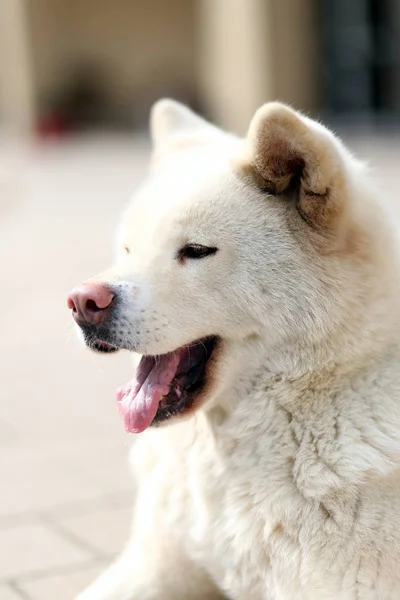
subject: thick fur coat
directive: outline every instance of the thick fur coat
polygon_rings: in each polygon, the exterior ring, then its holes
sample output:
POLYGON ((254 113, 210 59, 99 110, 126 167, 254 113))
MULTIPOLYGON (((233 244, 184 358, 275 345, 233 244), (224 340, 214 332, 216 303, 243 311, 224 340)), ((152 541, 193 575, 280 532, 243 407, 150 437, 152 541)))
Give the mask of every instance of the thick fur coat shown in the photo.
POLYGON ((399 600, 400 594, 400 263, 397 234, 380 204, 378 195, 365 169, 329 130, 280 103, 268 103, 257 111, 243 140, 222 132, 174 101, 162 100, 154 106, 151 122, 154 150, 149 177, 135 195, 124 216, 118 238, 118 255, 115 267, 95 278, 115 287, 121 299, 119 312, 110 325, 115 345, 146 355, 160 355, 213 334, 221 341, 208 364, 206 386, 191 413, 140 433, 131 453, 138 489, 131 540, 121 557, 78 600, 399 600), (188 241, 219 248, 217 253, 202 260, 178 262, 175 252, 188 241))

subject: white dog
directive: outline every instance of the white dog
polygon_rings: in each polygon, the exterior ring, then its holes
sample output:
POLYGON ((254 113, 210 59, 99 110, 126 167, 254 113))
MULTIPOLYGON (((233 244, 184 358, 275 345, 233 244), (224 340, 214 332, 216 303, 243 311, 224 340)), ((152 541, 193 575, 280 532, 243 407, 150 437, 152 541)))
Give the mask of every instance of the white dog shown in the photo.
POLYGON ((80 596, 78 600, 217 600, 400 600, 400 260, 396 233, 381 208, 364 168, 329 130, 279 103, 266 104, 256 112, 245 141, 226 134, 173 101, 163 100, 154 105, 151 123, 155 151, 149 178, 132 200, 121 225, 117 266, 73 290, 68 303, 89 347, 106 353, 122 348, 142 355, 134 379, 118 391, 118 403, 127 431, 141 433, 133 450, 133 464, 139 486, 131 542, 116 563, 80 596))

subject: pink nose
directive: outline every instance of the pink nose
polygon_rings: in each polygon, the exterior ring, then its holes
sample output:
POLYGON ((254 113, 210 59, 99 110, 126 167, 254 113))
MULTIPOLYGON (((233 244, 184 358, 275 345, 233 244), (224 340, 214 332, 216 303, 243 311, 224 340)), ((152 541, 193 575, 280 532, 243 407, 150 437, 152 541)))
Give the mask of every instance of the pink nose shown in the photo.
POLYGON ((70 293, 67 299, 67 306, 71 309, 74 320, 79 324, 84 324, 84 323, 96 325, 105 320, 108 314, 110 306, 113 300, 114 295, 107 286, 101 283, 92 282, 94 283, 84 283, 74 288, 70 293))

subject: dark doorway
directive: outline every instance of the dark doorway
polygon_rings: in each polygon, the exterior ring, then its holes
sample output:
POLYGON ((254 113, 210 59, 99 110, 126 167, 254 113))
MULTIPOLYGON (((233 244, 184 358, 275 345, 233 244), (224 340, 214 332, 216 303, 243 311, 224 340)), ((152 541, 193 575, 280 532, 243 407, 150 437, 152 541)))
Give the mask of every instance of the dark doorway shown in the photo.
POLYGON ((356 115, 378 118, 393 118, 400 113, 400 6, 397 0, 322 0, 319 4, 320 42, 320 63, 322 106, 325 111, 337 116, 356 115))

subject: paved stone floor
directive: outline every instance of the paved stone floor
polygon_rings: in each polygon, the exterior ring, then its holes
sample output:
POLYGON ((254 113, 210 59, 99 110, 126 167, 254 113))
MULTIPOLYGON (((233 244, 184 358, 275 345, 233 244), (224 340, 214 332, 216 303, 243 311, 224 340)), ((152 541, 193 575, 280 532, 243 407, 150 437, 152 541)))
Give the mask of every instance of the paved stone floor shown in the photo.
POLYGON ((0 147, 0 332, 0 600, 22 598, 36 600, 69 600, 92 579, 122 547, 128 535, 133 491, 127 461, 130 438, 124 432, 114 401, 115 387, 130 377, 130 365, 127 356, 97 357, 89 352, 77 341, 65 301, 68 290, 86 277, 107 267, 112 257, 113 232, 122 208, 132 189, 145 172, 147 155, 146 143, 132 138, 98 137, 40 147, 19 147, 8 144, 0 147))
MULTIPOLYGON (((114 404, 114 388, 131 375, 127 356, 95 357, 76 340, 64 298, 70 287, 107 266, 112 256, 112 235, 121 210, 131 190, 144 174, 148 152, 144 139, 96 136, 39 147, 24 147, 2 142, 0 148, 0 431, 0 600, 69 600, 92 579, 122 547, 128 535, 133 491, 127 463, 128 448, 131 438, 125 434, 114 404)), ((400 174, 400 139, 365 136, 354 139, 354 146, 376 166, 385 201, 396 217, 400 217, 400 204, 396 195, 400 174)))

